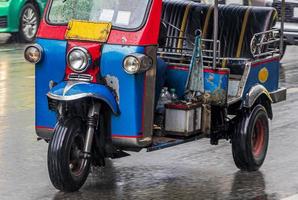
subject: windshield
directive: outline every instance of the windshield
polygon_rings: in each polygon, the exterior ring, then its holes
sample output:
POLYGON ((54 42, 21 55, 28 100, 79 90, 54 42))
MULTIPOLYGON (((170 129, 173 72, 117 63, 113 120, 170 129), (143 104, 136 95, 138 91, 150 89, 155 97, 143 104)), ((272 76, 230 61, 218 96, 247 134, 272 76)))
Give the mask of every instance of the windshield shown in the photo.
POLYGON ((135 29, 140 27, 146 15, 146 11, 150 0, 53 0, 48 14, 48 21, 53 24, 67 24, 71 19, 99 22, 101 21, 110 22, 115 26, 120 28, 131 29, 135 29))

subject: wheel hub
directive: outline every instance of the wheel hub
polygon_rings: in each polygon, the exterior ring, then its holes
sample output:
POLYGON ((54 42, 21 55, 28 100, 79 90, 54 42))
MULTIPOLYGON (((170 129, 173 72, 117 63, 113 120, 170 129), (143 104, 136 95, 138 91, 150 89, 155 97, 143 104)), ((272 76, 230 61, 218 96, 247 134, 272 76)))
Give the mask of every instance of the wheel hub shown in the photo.
POLYGON ((82 136, 78 135, 74 138, 74 140, 70 151, 69 168, 70 170, 73 175, 78 176, 82 173, 84 166, 85 160, 82 155, 83 153, 84 143, 84 139, 82 136))
POLYGON ((38 21, 37 20, 37 16, 33 9, 31 8, 29 8, 25 10, 22 18, 22 28, 24 35, 28 38, 33 38, 35 35, 37 31, 37 25, 38 21))
POLYGON ((255 157, 259 157, 262 152, 264 148, 265 136, 265 127, 262 120, 260 119, 259 118, 256 122, 256 123, 253 130, 252 139, 253 150, 253 154, 255 157))

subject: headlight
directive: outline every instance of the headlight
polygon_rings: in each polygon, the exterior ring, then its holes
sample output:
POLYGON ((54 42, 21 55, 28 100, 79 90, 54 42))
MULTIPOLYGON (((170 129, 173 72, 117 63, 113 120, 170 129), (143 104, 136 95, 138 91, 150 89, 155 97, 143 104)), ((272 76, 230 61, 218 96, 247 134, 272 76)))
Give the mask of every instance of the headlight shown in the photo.
POLYGON ((91 57, 87 50, 83 48, 79 47, 73 47, 69 52, 67 56, 67 59, 68 65, 73 71, 78 72, 84 72, 91 64, 91 57))
POLYGON ((123 67, 126 73, 127 72, 129 74, 134 74, 143 72, 147 70, 152 66, 153 62, 151 58, 145 55, 136 53, 128 56, 124 59, 123 67))
POLYGON ((35 64, 39 62, 41 60, 43 51, 42 47, 36 44, 37 45, 33 45, 27 46, 24 52, 24 56, 27 61, 31 63, 35 64))

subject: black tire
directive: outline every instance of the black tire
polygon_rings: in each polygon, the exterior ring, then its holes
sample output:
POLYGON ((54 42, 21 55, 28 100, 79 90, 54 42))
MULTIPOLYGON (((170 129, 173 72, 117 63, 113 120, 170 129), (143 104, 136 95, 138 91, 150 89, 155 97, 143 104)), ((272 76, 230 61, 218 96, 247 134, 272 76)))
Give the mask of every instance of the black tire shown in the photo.
POLYGON ((247 171, 255 171, 259 169, 262 165, 265 159, 267 152, 269 137, 269 127, 268 116, 265 108, 261 105, 256 105, 250 113, 246 113, 241 117, 236 126, 235 131, 232 138, 232 150, 234 161, 237 167, 242 170, 247 171))
POLYGON ((53 137, 49 144, 48 151, 48 168, 50 179, 55 188, 62 191, 69 192, 73 192, 79 190, 86 180, 88 176, 90 169, 90 159, 83 159, 82 154, 84 146, 85 137, 86 129, 84 125, 80 119, 77 118, 68 120, 64 122, 58 122, 55 128, 53 137))
POLYGON ((21 11, 20 20, 19 31, 17 35, 16 37, 15 35, 16 40, 23 42, 30 43, 34 41, 37 33, 38 28, 40 21, 40 15, 38 10, 33 4, 29 3, 28 3, 26 4, 25 4, 21 11))

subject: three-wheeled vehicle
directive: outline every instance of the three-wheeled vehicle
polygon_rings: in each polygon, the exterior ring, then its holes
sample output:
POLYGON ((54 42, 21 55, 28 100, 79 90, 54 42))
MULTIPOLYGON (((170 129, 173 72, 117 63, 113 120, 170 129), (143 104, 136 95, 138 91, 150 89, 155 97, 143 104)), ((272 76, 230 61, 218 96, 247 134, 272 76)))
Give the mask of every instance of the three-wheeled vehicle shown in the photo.
POLYGON ((272 29, 276 20, 276 10, 271 8, 230 5, 218 6, 217 0, 213 6, 189 1, 171 0, 111 0, 107 1, 89 0, 50 0, 38 32, 37 44, 28 46, 25 51, 25 58, 36 65, 36 131, 39 138, 49 142, 48 153, 48 168, 50 179, 56 188, 63 191, 77 191, 83 185, 89 173, 90 166, 104 166, 106 158, 118 158, 128 155, 126 151, 138 151, 146 147, 149 152, 208 137, 213 145, 217 145, 220 139, 231 140, 233 157, 237 167, 242 170, 253 171, 261 167, 266 155, 269 136, 269 120, 273 117, 271 105, 286 99, 286 89, 279 88, 280 53, 282 45, 281 31, 272 29))

